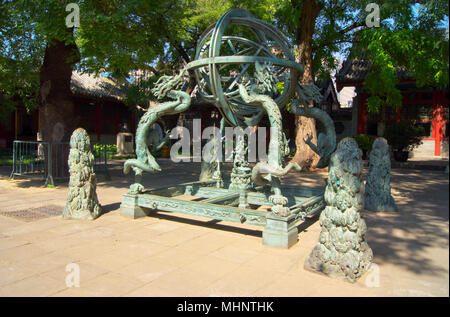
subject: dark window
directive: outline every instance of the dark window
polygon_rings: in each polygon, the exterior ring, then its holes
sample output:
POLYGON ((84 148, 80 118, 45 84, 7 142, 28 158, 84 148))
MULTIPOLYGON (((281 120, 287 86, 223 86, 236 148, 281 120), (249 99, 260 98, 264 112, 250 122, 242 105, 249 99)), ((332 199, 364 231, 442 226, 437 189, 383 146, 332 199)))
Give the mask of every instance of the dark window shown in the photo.
POLYGON ((447 138, 449 137, 448 132, 449 134, 449 122, 446 122, 444 128, 444 137, 447 138))
POLYGON ((118 112, 119 126, 123 129, 125 123, 126 125, 126 130, 130 132, 132 120, 132 113, 126 106, 120 105, 118 107, 118 112))
POLYGON ((382 107, 378 113, 374 113, 368 112, 367 115, 367 119, 370 120, 395 120, 396 118, 396 108, 387 106, 386 107, 382 107))
POLYGON ((115 121, 113 120, 102 120, 102 126, 101 133, 104 134, 116 134, 116 130, 115 121))
POLYGON ((94 117, 95 115, 95 104, 84 103, 79 105, 79 115, 82 117, 94 117))
POLYGON ((424 128, 424 132, 422 136, 421 137, 427 138, 431 137, 432 133, 431 135, 432 128, 431 130, 432 124, 431 122, 419 122, 415 124, 417 125, 415 126, 422 126, 424 128))
POLYGON ((400 119, 403 120, 431 120, 432 118, 432 108, 430 105, 408 104, 407 105, 403 105, 400 111, 400 119))
POLYGON ((115 104, 104 104, 102 107, 102 117, 105 118, 112 119, 116 117, 116 108, 115 104))
POLYGON ((420 121, 421 120, 432 120, 433 113, 431 105, 423 105, 418 107, 418 112, 420 121))
POLYGON ((422 99, 429 100, 431 100, 433 98, 433 94, 431 93, 423 93, 422 95, 422 99))
POLYGON ((131 117, 131 112, 126 106, 122 106, 120 104, 118 108, 119 114, 119 118, 121 119, 131 117))
POLYGON ((407 94, 407 99, 410 100, 417 100, 418 98, 418 94, 416 93, 409 93, 411 94, 407 94))
POLYGON ((395 120, 396 118, 396 108, 392 107, 383 107, 383 119, 386 120, 395 120))
POLYGON ((380 112, 376 113, 370 112, 368 110, 367 115, 367 119, 370 120, 381 120, 381 114, 380 112))
POLYGON ((93 134, 96 132, 95 127, 96 106, 94 103, 90 102, 82 101, 78 106, 78 114, 80 118, 79 123, 80 126, 86 130, 89 134, 93 134))
POLYGON ((80 126, 86 130, 89 134, 94 134, 95 132, 95 121, 93 117, 91 118, 84 118, 81 120, 80 121, 80 126))
POLYGON ((344 124, 341 122, 335 122, 335 130, 336 134, 342 134, 344 132, 345 128, 344 124))
POLYGON ((366 134, 369 135, 373 136, 377 136, 378 127, 378 123, 376 122, 367 122, 366 134))

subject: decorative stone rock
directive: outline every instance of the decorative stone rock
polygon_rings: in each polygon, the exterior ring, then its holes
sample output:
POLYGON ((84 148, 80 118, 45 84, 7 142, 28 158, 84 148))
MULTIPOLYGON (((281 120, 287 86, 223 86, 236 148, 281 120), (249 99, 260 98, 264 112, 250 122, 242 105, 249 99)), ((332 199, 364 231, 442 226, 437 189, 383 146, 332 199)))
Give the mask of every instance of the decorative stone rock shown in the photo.
POLYGON ((391 166, 388 142, 383 138, 377 138, 374 142, 370 155, 369 164, 369 168, 365 190, 365 209, 372 211, 384 211, 388 212, 393 211, 397 211, 396 205, 391 193, 390 178, 391 166))
POLYGON ((223 150, 222 149, 221 138, 211 135, 208 141, 207 146, 209 146, 209 153, 203 153, 203 158, 201 166, 201 171, 199 181, 209 181, 213 180, 217 182, 216 185, 218 188, 223 187, 223 181, 221 172, 220 161, 221 156, 219 151, 223 150))
POLYGON ((94 172, 94 156, 91 151, 90 137, 83 128, 78 128, 73 133, 70 140, 71 147, 68 159, 70 176, 68 197, 65 208, 63 212, 63 219, 83 219, 92 220, 98 217, 102 211, 96 193, 96 176, 94 172))
POLYGON ((368 268, 373 256, 372 251, 365 240, 366 225, 360 214, 363 209, 364 201, 364 184, 362 174, 362 153, 357 144, 352 138, 344 138, 338 145, 330 160, 328 180, 324 196, 325 201, 327 205, 320 215, 320 223, 322 230, 319 237, 319 241, 305 261, 305 268, 317 272, 323 273, 331 277, 345 279, 351 282, 355 282, 368 268))

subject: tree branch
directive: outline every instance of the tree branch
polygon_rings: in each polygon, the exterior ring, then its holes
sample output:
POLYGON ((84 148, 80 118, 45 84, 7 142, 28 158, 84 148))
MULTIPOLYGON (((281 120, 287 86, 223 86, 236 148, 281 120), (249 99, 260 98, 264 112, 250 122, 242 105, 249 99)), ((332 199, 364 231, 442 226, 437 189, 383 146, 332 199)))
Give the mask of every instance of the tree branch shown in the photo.
POLYGON ((342 35, 343 35, 351 31, 356 28, 365 26, 365 24, 360 22, 356 22, 356 20, 354 23, 346 28, 343 29, 337 32, 338 33, 342 35))

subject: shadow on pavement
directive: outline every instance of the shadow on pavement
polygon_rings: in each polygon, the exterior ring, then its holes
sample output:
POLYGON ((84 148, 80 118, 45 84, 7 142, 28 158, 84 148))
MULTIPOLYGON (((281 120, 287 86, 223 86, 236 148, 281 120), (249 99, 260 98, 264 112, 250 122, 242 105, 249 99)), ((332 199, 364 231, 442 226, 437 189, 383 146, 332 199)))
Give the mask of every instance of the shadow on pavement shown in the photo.
POLYGON ((415 273, 448 276, 448 267, 439 267, 432 264, 430 260, 430 253, 433 248, 448 248, 449 244, 448 224, 449 218, 449 187, 448 176, 441 172, 434 172, 428 171, 424 174, 428 177, 423 177, 423 171, 395 170, 392 174, 391 184, 394 197, 399 211, 395 213, 377 213, 366 211, 363 216, 368 228, 367 241, 374 253, 374 263, 384 262, 399 265, 415 273))

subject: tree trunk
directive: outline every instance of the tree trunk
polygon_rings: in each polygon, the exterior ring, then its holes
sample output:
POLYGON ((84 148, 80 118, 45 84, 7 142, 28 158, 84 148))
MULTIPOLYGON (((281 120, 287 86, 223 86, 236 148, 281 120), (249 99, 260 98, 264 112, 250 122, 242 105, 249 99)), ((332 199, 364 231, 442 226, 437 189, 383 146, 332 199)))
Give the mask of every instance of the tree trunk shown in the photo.
MULTIPOLYGON (((302 78, 299 79, 301 83, 314 83, 314 76, 312 66, 312 38, 314 33, 316 18, 324 6, 314 0, 303 0, 302 2, 300 22, 297 32, 298 53, 297 57, 297 62, 301 63, 304 67, 304 72, 302 78)), ((308 170, 318 162, 319 156, 309 148, 309 147, 304 141, 308 135, 313 135, 312 142, 317 144, 317 137, 315 119, 299 116, 298 116, 296 118, 296 153, 291 162, 297 162, 304 170, 308 170)), ((309 106, 313 106, 312 102, 309 106)))
POLYGON ((43 64, 40 71, 40 106, 39 108, 41 124, 40 124, 42 136, 44 141, 53 142, 68 141, 71 134, 77 123, 74 119, 74 106, 70 86, 72 71, 74 66, 79 60, 79 54, 77 46, 73 44, 66 44, 64 41, 54 40, 47 43, 43 64))
MULTIPOLYGON (((40 104, 39 108, 40 120, 40 128, 43 141, 50 142, 62 142, 69 141, 71 134, 79 122, 74 115, 74 105, 70 88, 71 76, 74 65, 79 61, 79 53, 76 44, 67 44, 63 41, 53 40, 47 43, 44 60, 40 70, 40 104)), ((51 154, 52 162, 51 167, 48 163, 50 151, 45 151, 45 157, 47 172, 53 179, 67 176, 67 161, 69 150, 68 145, 60 145, 54 144, 51 148, 51 154)))

